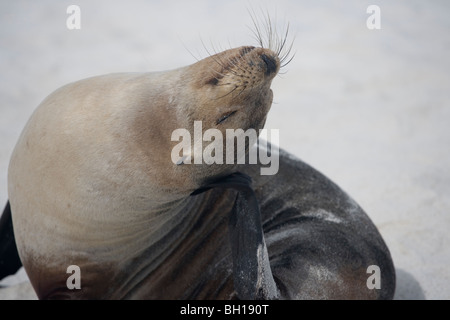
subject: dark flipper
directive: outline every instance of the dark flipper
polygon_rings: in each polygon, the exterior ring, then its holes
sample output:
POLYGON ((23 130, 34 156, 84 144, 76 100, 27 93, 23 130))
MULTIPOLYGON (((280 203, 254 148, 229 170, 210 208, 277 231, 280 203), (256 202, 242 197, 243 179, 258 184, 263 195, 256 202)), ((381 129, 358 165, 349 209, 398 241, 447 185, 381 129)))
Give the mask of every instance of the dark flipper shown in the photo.
POLYGON ((252 299, 276 299, 278 294, 271 270, 261 222, 261 216, 259 206, 253 189, 251 185, 252 181, 250 177, 244 174, 237 172, 214 182, 193 192, 193 195, 203 192, 212 188, 230 188, 235 189, 239 192, 230 215, 229 222, 229 234, 231 245, 233 264, 233 273, 234 285, 238 298, 247 300, 252 299))
POLYGON ((11 212, 9 200, 0 219, 0 280, 4 278, 9 275, 15 274, 19 270, 22 265, 21 261, 19 257, 14 235, 13 229, 11 212))

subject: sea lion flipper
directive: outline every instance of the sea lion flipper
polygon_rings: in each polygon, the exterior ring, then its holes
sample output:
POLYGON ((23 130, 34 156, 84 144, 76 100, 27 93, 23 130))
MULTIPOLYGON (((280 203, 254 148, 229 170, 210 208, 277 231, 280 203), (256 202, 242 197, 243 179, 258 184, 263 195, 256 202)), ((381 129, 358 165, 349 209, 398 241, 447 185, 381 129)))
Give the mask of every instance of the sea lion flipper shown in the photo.
POLYGON ((3 213, 0 218, 0 280, 10 275, 15 274, 19 270, 22 265, 21 261, 19 257, 14 235, 12 223, 12 219, 10 205, 9 200, 6 205, 3 213))
POLYGON ((278 296, 277 289, 271 272, 269 260, 262 227, 259 207, 254 194, 253 189, 249 188, 238 193, 229 221, 229 234, 232 252, 234 284, 238 299, 276 299, 278 296))
POLYGON ((276 299, 278 295, 277 289, 272 274, 268 257, 261 220, 259 205, 252 187, 252 181, 251 177, 240 172, 236 172, 216 180, 194 191, 191 195, 195 195, 206 191, 212 188, 230 188, 238 190, 238 194, 229 218, 229 235, 231 246, 233 265, 234 286, 238 298, 246 300, 255 299, 276 299))

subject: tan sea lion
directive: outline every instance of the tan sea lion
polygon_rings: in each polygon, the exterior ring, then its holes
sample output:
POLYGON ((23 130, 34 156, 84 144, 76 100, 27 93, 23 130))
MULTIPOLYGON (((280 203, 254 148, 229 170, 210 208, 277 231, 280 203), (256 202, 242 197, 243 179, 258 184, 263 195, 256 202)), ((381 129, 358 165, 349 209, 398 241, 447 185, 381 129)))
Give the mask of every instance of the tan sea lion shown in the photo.
MULTIPOLYGON (((194 121, 203 121, 203 131, 215 127, 225 134, 227 129, 262 129, 272 102, 271 82, 280 69, 280 50, 246 46, 224 51, 182 68, 165 72, 112 74, 81 80, 58 89, 44 100, 29 120, 14 150, 9 167, 8 186, 14 232, 20 258, 39 299, 226 299, 230 298, 307 299, 393 298, 395 284, 395 274, 389 251, 376 228, 360 207, 331 181, 306 164, 283 151, 279 152, 279 172, 274 175, 260 175, 261 164, 197 164, 171 161, 171 152, 177 142, 171 140, 171 133, 178 128, 193 130, 194 121), (372 265, 380 267, 381 289, 369 288, 367 268, 372 265), (80 289, 68 287, 67 267, 77 265, 81 273, 80 289)), ((260 146, 247 144, 247 152, 260 146)))

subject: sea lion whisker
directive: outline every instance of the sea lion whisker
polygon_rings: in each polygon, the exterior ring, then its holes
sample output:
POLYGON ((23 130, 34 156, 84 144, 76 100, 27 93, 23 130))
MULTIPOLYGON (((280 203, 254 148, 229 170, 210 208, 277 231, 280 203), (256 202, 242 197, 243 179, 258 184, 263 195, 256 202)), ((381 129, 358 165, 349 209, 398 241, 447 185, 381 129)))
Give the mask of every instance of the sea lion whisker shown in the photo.
POLYGON ((214 99, 212 100, 218 100, 225 97, 229 95, 236 90, 239 86, 235 85, 235 86, 231 91, 224 95, 214 99))
POLYGON ((280 64, 280 69, 283 68, 291 62, 295 56, 295 53, 287 62, 281 65, 280 64))
MULTIPOLYGON (((242 71, 246 72, 248 70, 246 70, 237 64, 235 62, 236 59, 238 61, 243 60, 243 56, 239 56, 241 57, 230 57, 228 63, 232 66, 242 71)), ((240 74, 236 73, 235 74, 236 76, 240 76, 240 74)))
POLYGON ((290 54, 292 50, 293 44, 293 42, 291 42, 291 43, 287 49, 286 50, 285 43, 283 49, 281 49, 285 51, 280 52, 280 62, 284 62, 290 54))
POLYGON ((260 47, 263 47, 262 44, 261 38, 259 34, 254 30, 249 27, 248 27, 253 34, 251 35, 254 40, 256 40, 260 47))
MULTIPOLYGON (((217 54, 212 55, 205 46, 205 49, 209 55, 209 57, 213 59, 218 65, 224 69, 228 70, 231 73, 237 76, 238 76, 238 73, 230 68, 229 69, 229 64, 228 64, 222 60, 221 59, 217 54)), ((218 73, 222 78, 223 76, 224 78, 225 74, 222 74, 216 70, 212 69, 214 68, 208 67, 214 72, 218 73)), ((204 43, 203 44, 204 46, 204 43)))
MULTIPOLYGON (((226 76, 226 74, 218 71, 212 68, 209 68, 209 70, 214 74, 215 72, 216 76, 212 75, 212 78, 216 79, 218 81, 214 84, 217 86, 219 85, 217 83, 226 76)), ((231 73, 237 75, 233 71, 229 70, 227 70, 231 73)), ((211 79, 207 81, 208 83, 213 79, 211 79)))
MULTIPOLYGON (((280 58, 283 49, 285 46, 287 39, 289 31, 289 24, 288 22, 286 29, 286 31, 284 35, 283 40, 279 42, 279 45, 277 49, 277 54, 280 58)), ((280 59, 281 61, 281 58, 280 59)))
POLYGON ((288 35, 288 31, 289 25, 288 25, 282 47, 281 47, 279 52, 280 60, 280 69, 284 67, 290 63, 293 59, 295 57, 295 53, 291 54, 292 51, 295 38, 292 40, 288 48, 286 50, 286 43, 288 35))
POLYGON ((215 46, 212 41, 212 39, 210 39, 210 45, 213 50, 213 51, 215 55, 221 52, 221 51, 216 50, 215 46))
POLYGON ((189 51, 188 52, 197 62, 201 60, 201 59, 196 57, 192 52, 193 51, 189 50, 185 43, 184 43, 182 39, 179 39, 181 43, 185 49, 185 50, 189 51))
POLYGON ((216 70, 211 67, 207 68, 212 72, 216 74, 217 74, 218 77, 221 78, 225 77, 226 74, 223 73, 216 70))
POLYGON ((273 25, 268 11, 265 15, 261 8, 261 14, 264 18, 263 23, 259 21, 255 12, 256 11, 249 12, 251 18, 254 25, 255 30, 253 32, 257 39, 262 49, 263 48, 267 48, 273 51, 273 40, 274 34, 273 25), (261 23, 263 26, 261 28, 261 23))
POLYGON ((220 66, 224 69, 227 69, 227 67, 225 63, 221 60, 217 54, 213 45, 211 44, 213 48, 214 54, 211 53, 207 48, 204 42, 202 40, 202 44, 204 48, 209 56, 211 58, 220 66))
POLYGON ((247 87, 245 84, 243 87, 242 85, 242 90, 233 98, 236 98, 242 94, 242 92, 244 92, 247 87))
POLYGON ((273 28, 270 17, 269 12, 267 12, 266 19, 265 23, 266 22, 265 26, 266 32, 268 39, 268 47, 271 51, 272 50, 274 49, 273 44, 273 36, 274 38, 273 28))
POLYGON ((275 52, 280 60, 280 69, 284 67, 291 62, 295 54, 291 56, 291 53, 295 38, 290 43, 289 47, 286 46, 289 38, 290 28, 289 21, 284 28, 283 36, 280 37, 277 26, 272 19, 269 12, 262 12, 261 15, 263 18, 263 23, 258 19, 254 10, 247 9, 253 24, 253 28, 250 28, 253 37, 259 44, 263 48, 267 48, 275 52))
POLYGON ((288 58, 292 49, 292 43, 290 47, 290 48, 280 61, 280 68, 282 68, 289 64, 293 59, 295 57, 296 53, 293 53, 292 55, 287 62, 285 62, 288 58))
POLYGON ((249 14, 251 19, 252 19, 253 25, 255 29, 253 29, 249 27, 259 44, 261 48, 264 48, 263 38, 262 35, 257 18, 256 19, 256 14, 253 8, 252 9, 250 13, 250 9, 247 8, 247 10, 249 14))
POLYGON ((226 69, 232 73, 236 75, 238 75, 235 71, 228 68, 228 64, 221 59, 219 55, 217 55, 217 53, 215 49, 213 44, 211 42, 211 46, 212 46, 215 53, 214 55, 211 55, 209 51, 208 51, 205 46, 205 49, 211 58, 213 58, 215 62, 219 64, 223 69, 226 69))
MULTIPOLYGON (((258 19, 255 17, 251 16, 256 31, 252 31, 256 37, 262 48, 267 48, 273 51, 278 47, 278 40, 276 26, 272 22, 269 12, 265 13, 263 12, 260 14, 264 17, 264 21, 261 23, 258 19), (261 28, 261 24, 264 25, 261 28)), ((253 14, 257 15, 253 11, 253 14)))
MULTIPOLYGON (((214 54, 211 53, 206 46, 202 38, 200 38, 201 43, 205 51, 207 52, 208 56, 212 57, 213 56, 217 54, 217 52, 214 52, 214 54)), ((213 49, 214 51, 214 46, 213 49)))
MULTIPOLYGON (((228 67, 217 55, 212 55, 214 56, 210 56, 222 69, 226 70, 231 73, 237 76, 238 74, 233 70, 228 67)), ((225 77, 227 75, 224 73, 220 72, 213 68, 209 66, 207 67, 214 73, 215 73, 221 78, 225 77)))

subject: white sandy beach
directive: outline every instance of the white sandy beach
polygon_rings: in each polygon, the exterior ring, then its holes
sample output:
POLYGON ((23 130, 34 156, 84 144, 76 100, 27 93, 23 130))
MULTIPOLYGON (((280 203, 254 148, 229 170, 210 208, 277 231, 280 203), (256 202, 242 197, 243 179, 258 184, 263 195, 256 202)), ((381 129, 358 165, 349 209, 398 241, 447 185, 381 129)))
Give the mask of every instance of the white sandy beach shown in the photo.
MULTIPOLYGON (((318 169, 339 185, 361 205, 378 227, 392 254, 398 277, 396 299, 450 299, 450 173, 450 1, 356 0, 341 1, 323 0, 278 0, 247 3, 259 13, 259 8, 268 9, 281 28, 289 20, 291 33, 295 34, 294 59, 273 82, 274 102, 265 128, 280 129, 280 146, 318 169), (381 8, 381 30, 369 30, 365 24, 369 16, 365 9, 373 3, 381 8)), ((252 21, 243 1, 146 1, 142 0, 12 1, 0 0, 0 206, 6 205, 8 162, 16 142, 31 113, 48 94, 66 83, 100 74, 128 71, 134 72, 167 70, 190 64, 214 51, 244 45, 257 45, 250 29, 252 21), (70 30, 66 27, 67 7, 75 3, 81 8, 81 30, 70 30)), ((0 299, 36 299, 23 269, 16 275, 0 282, 0 299)))

